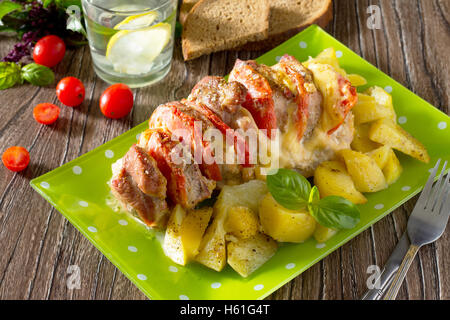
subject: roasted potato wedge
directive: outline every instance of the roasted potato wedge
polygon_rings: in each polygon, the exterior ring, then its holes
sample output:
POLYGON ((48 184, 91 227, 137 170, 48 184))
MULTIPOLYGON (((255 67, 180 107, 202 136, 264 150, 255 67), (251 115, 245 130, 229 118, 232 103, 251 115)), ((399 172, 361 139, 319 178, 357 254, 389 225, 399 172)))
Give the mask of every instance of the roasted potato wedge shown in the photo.
POLYGON ((351 145, 352 149, 363 153, 366 153, 375 149, 379 148, 381 145, 369 139, 369 133, 371 124, 367 123, 368 124, 355 124, 355 132, 353 141, 351 145))
POLYGON ((390 118, 393 116, 392 112, 394 111, 390 107, 383 105, 377 102, 377 101, 374 97, 364 94, 358 93, 358 102, 352 110, 355 117, 355 123, 361 124, 371 122, 383 118, 390 118))
POLYGON ((229 242, 227 246, 227 261, 230 266, 243 277, 247 277, 271 258, 277 252, 277 243, 268 236, 261 233, 258 233, 251 237, 244 239, 239 239, 235 242, 229 242))
POLYGON ((181 226, 181 237, 183 245, 186 251, 186 254, 188 261, 192 261, 199 252, 199 248, 204 234, 207 228, 213 213, 213 208, 209 207, 205 207, 200 209, 194 210, 188 210, 187 215, 184 219, 181 226))
POLYGON ((321 197, 325 197, 334 195, 343 197, 356 204, 362 204, 367 202, 367 200, 362 193, 355 188, 355 185, 344 164, 337 161, 328 161, 320 164, 316 170, 314 176, 314 183, 319 190, 321 197))
POLYGON ((392 98, 386 91, 379 87, 373 87, 368 89, 365 94, 359 93, 358 96, 358 102, 354 108, 353 107, 353 112, 355 116, 355 123, 366 123, 376 121, 376 120, 386 118, 395 121, 397 116, 393 107, 392 98))
POLYGON ((369 156, 353 150, 343 150, 338 153, 343 158, 347 168, 347 170, 355 184, 356 189, 361 192, 376 192, 387 188, 387 183, 382 171, 374 160, 369 156))
POLYGON ((182 222, 186 216, 186 210, 179 205, 177 205, 172 212, 168 222, 163 244, 163 249, 165 253, 170 259, 176 263, 184 266, 188 262, 186 249, 184 247, 182 242, 181 231, 182 222))
POLYGON ((369 138, 372 140, 381 144, 389 146, 423 162, 429 163, 430 158, 426 149, 421 142, 420 142, 393 121, 388 119, 381 119, 372 124, 369 133, 369 138))
POLYGON ((240 185, 232 186, 224 186, 214 206, 214 215, 219 216, 226 215, 229 208, 239 206, 246 207, 256 213, 258 210, 259 204, 262 198, 267 194, 268 190, 266 182, 258 180, 253 180, 246 183, 240 185))
POLYGON ((389 185, 390 185, 396 182, 401 175, 403 170, 403 169, 395 153, 391 148, 390 151, 388 158, 384 167, 383 168, 383 174, 385 175, 386 181, 389 185))
POLYGON ((304 63, 305 67, 309 68, 309 64, 314 63, 326 64, 330 65, 338 72, 343 76, 346 77, 347 75, 346 71, 340 67, 339 60, 336 55, 336 52, 334 48, 327 48, 320 53, 314 58, 310 58, 309 60, 304 63))
POLYGON ((314 233, 314 237, 318 243, 323 243, 327 241, 335 235, 337 234, 338 230, 333 229, 329 228, 323 226, 318 224, 314 233))
POLYGON ((227 233, 241 239, 246 239, 256 235, 258 231, 260 226, 258 217, 256 213, 250 209, 246 207, 231 207, 228 212, 225 228, 227 233))
POLYGON ((204 208, 197 210, 190 210, 186 211, 182 206, 177 205, 173 210, 168 223, 164 240, 163 247, 165 254, 177 264, 184 265, 193 260, 198 253, 200 244, 212 214, 212 208, 204 208))
POLYGON ((279 242, 286 242, 301 243, 311 237, 314 232, 316 225, 315 219, 309 214, 308 209, 297 211, 290 210, 283 207, 277 203, 269 192, 262 201, 259 210, 260 222, 264 232, 279 242))
POLYGON ((257 212, 260 200, 268 191, 266 183, 258 180, 253 180, 244 184, 233 186, 224 186, 214 206, 213 219, 205 234, 200 246, 200 251, 196 258, 196 261, 216 271, 220 271, 226 266, 226 233, 225 224, 227 220, 228 212, 230 208, 239 206, 248 208, 254 212, 257 212))
POLYGON ((383 146, 367 153, 371 158, 375 160, 375 161, 381 170, 385 167, 388 160, 391 154, 392 149, 387 146, 383 146))
POLYGON ((352 86, 356 87, 363 86, 367 84, 367 80, 363 77, 357 74, 348 74, 347 77, 351 83, 352 85, 352 86))
POLYGON ((385 117, 395 121, 396 121, 396 114, 394 109, 393 104, 392 96, 383 89, 381 87, 376 86, 369 88, 365 93, 375 98, 376 102, 379 107, 382 107, 388 110, 389 116, 385 117))
POLYGON ((226 216, 225 214, 219 216, 215 216, 214 219, 208 228, 201 242, 199 250, 199 254, 196 256, 195 260, 200 263, 207 267, 219 272, 225 267, 226 263, 226 243, 225 238, 226 232, 224 227, 226 216))

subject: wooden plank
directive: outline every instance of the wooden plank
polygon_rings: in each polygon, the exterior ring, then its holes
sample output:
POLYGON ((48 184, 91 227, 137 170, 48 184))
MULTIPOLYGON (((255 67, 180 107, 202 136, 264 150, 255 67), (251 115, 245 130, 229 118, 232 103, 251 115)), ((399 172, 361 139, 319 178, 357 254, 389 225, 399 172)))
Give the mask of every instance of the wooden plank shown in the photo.
MULTIPOLYGON (((32 159, 30 167, 24 173, 14 174, 0 167, 0 240, 2 247, 0 258, 0 299, 145 299, 144 295, 68 222, 29 187, 29 180, 53 169, 97 147, 147 119, 156 105, 186 97, 196 82, 206 75, 226 75, 232 68, 236 59, 254 59, 263 52, 220 52, 185 63, 182 59, 180 47, 177 43, 171 72, 165 80, 152 87, 135 90, 135 107, 129 116, 121 120, 105 119, 98 108, 98 99, 107 85, 95 76, 88 48, 69 50, 64 60, 56 69, 57 80, 68 75, 78 76, 86 86, 87 100, 77 109, 62 107, 61 120, 49 127, 37 125, 32 117, 32 107, 41 102, 57 102, 54 87, 42 88, 24 85, 0 92, 2 115, 0 119, 0 147, 21 144, 30 150, 32 159), (81 289, 67 289, 68 268, 73 265, 80 266, 81 289)), ((449 82, 448 52, 450 40, 449 18, 450 14, 450 2, 443 0, 334 0, 334 21, 327 27, 328 31, 364 58, 448 114, 449 82), (375 31, 366 27, 367 7, 372 4, 380 6, 382 14, 382 28, 375 31)), ((413 199, 390 215, 274 293, 268 299, 358 299, 366 289, 367 267, 375 263, 382 268, 406 228, 407 218, 415 203, 413 199)), ((410 270, 399 295, 399 299, 450 299, 450 277, 448 269, 450 237, 447 232, 438 242, 422 249, 410 270)), ((0 35, 0 55, 4 56, 15 40, 0 35)))

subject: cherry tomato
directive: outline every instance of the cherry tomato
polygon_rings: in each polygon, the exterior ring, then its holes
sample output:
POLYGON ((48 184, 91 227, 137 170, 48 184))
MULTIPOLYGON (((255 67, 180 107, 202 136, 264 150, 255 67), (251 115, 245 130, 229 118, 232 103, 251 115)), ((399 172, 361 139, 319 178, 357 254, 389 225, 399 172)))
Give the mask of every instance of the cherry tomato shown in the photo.
POLYGON ((24 147, 14 146, 9 148, 3 153, 2 157, 2 161, 6 168, 12 171, 17 172, 24 170, 28 165, 30 161, 30 157, 29 153, 24 147))
POLYGON ((42 38, 37 42, 34 48, 33 53, 33 58, 36 63, 49 67, 53 67, 63 60, 65 54, 66 48, 65 44, 63 40, 57 36, 53 35, 49 35, 42 38))
POLYGON ((131 110, 133 106, 134 101, 133 94, 131 90, 127 85, 123 84, 114 84, 106 89, 103 93, 100 99, 100 107, 101 111, 105 116, 109 118, 116 119, 121 118, 127 115, 131 110))
POLYGON ((60 112, 60 108, 57 106, 53 104, 49 103, 41 103, 43 104, 39 104, 34 108, 33 112, 33 116, 36 121, 42 124, 46 124, 47 125, 53 124, 58 119, 60 112))
POLYGON ((58 84, 56 88, 56 92, 57 96, 61 103, 65 105, 70 107, 74 107, 80 105, 83 101, 85 97, 85 88, 82 82, 78 79, 74 77, 66 77, 61 80, 58 84))

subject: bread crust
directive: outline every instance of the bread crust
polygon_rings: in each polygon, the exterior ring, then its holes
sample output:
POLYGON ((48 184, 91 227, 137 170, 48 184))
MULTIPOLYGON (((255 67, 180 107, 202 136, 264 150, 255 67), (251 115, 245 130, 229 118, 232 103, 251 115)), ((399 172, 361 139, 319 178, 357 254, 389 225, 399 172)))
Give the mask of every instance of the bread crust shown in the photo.
POLYGON ((232 50, 239 51, 258 51, 270 49, 279 45, 311 25, 316 24, 324 29, 333 18, 333 0, 328 0, 328 4, 323 9, 318 16, 305 22, 301 25, 287 31, 271 35, 267 39, 260 41, 250 42, 240 47, 235 48, 232 50))
POLYGON ((270 11, 269 0, 261 0, 265 5, 265 11, 259 13, 260 17, 264 17, 262 23, 261 31, 232 41, 224 39, 222 44, 214 44, 209 46, 205 46, 202 50, 193 51, 189 37, 191 31, 190 29, 195 27, 196 19, 195 12, 212 0, 200 0, 191 9, 185 20, 182 36, 182 52, 185 61, 194 59, 206 54, 219 51, 231 49, 242 46, 249 41, 259 41, 268 38, 269 22, 269 15, 270 11))

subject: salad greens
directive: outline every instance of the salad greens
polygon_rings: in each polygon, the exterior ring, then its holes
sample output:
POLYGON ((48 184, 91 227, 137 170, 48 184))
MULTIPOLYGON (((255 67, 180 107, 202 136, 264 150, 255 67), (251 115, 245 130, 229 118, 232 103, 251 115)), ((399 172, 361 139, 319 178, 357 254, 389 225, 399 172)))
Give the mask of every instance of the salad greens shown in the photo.
POLYGON ((331 196, 320 199, 319 191, 315 185, 312 189, 310 182, 304 177, 295 171, 286 169, 278 169, 276 173, 267 176, 267 182, 268 188, 273 197, 279 204, 288 209, 293 210, 301 210, 307 208, 316 221, 323 226, 334 229, 352 229, 360 222, 360 212, 356 205, 343 197, 331 196))
POLYGON ((32 84, 38 86, 46 86, 52 84, 55 80, 55 76, 52 70, 45 66, 34 63, 29 64, 24 66, 21 71, 21 75, 23 79, 32 84))
POLYGON ((20 82, 21 82, 21 72, 20 74, 21 69, 17 64, 10 62, 1 62, 0 65, 0 90, 6 89, 11 87, 20 82))
POLYGON ((45 66, 34 63, 31 63, 22 67, 18 64, 11 62, 0 62, 0 90, 3 90, 12 87, 17 84, 22 84, 24 80, 34 85, 39 86, 46 86, 51 84, 55 81, 55 77, 53 71, 49 68, 45 66))
POLYGON ((294 210, 298 210, 306 208, 308 204, 308 199, 311 192, 311 186, 307 179, 293 170, 283 169, 279 169, 277 174, 269 175, 267 177, 267 184, 270 192, 276 201, 288 209, 294 210))

